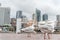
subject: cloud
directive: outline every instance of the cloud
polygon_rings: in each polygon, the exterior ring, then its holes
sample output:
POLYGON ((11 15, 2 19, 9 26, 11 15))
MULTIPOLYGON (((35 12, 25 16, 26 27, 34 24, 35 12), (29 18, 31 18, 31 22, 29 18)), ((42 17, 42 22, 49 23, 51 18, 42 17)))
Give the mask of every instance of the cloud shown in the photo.
POLYGON ((60 0, 53 0, 52 2, 55 4, 53 5, 60 6, 60 0))
POLYGON ((51 20, 51 16, 53 20, 54 18, 55 20, 56 15, 59 14, 60 14, 60 0, 0 0, 0 1, 2 4, 2 6, 6 6, 11 7, 11 17, 15 17, 16 16, 16 12, 17 10, 21 10, 25 13, 23 13, 24 15, 27 14, 26 16, 30 17, 35 10, 35 8, 39 8, 37 9, 41 10, 41 14, 47 13, 49 16, 51 20), (14 14, 15 14, 15 15, 14 16, 14 14), (54 16, 54 17, 53 18, 53 16, 54 16))
POLYGON ((48 14, 49 15, 49 19, 53 20, 54 18, 56 21, 56 15, 60 15, 60 1, 58 0, 44 0, 46 1, 42 0, 38 1, 40 0, 37 1, 37 0, 34 2, 36 3, 36 7, 42 11, 42 15, 43 13, 43 12, 48 14), (58 5, 57 6, 57 4, 58 4, 58 5))

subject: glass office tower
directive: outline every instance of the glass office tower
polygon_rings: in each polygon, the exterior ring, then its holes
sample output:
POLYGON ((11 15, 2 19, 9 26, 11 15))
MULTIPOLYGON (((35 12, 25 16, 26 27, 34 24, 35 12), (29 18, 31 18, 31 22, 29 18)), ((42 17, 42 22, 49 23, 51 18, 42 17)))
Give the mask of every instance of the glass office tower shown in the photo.
POLYGON ((37 22, 41 21, 41 11, 37 9, 36 10, 36 16, 37 22))
POLYGON ((49 20, 48 19, 48 14, 43 14, 43 21, 49 20))

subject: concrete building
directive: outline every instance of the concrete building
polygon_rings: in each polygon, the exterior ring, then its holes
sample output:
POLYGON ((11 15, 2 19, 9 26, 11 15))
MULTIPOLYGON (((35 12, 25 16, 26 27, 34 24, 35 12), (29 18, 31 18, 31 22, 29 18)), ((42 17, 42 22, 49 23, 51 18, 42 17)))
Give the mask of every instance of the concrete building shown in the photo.
POLYGON ((32 16, 32 20, 36 19, 35 18, 35 14, 33 12, 32 16))
POLYGON ((16 27, 16 18, 11 18, 11 25, 14 27, 16 27))
POLYGON ((36 16, 37 22, 41 21, 41 11, 37 9, 36 10, 36 16))
POLYGON ((37 26, 37 21, 36 14, 34 12, 32 15, 32 19, 37 26))
POLYGON ((16 16, 16 33, 20 33, 21 31, 20 30, 22 27, 22 11, 17 11, 16 16))
POLYGON ((56 28, 55 26, 56 31, 59 30, 60 32, 60 15, 56 15, 56 28))
POLYGON ((48 19, 48 14, 43 14, 42 19, 44 20, 42 21, 47 21, 48 19))
POLYGON ((36 14, 34 12, 32 15, 32 20, 36 20, 36 14))
POLYGON ((10 24, 10 8, 6 7, 0 7, 0 24, 1 26, 5 24, 10 24))
POLYGON ((58 22, 60 22, 60 15, 57 15, 56 17, 58 22))
POLYGON ((58 15, 56 16, 57 20, 56 19, 57 22, 57 27, 60 27, 60 15, 58 15))
POLYGON ((16 26, 16 33, 21 33, 21 31, 20 31, 22 27, 22 25, 21 18, 18 18, 16 24, 17 28, 16 26))

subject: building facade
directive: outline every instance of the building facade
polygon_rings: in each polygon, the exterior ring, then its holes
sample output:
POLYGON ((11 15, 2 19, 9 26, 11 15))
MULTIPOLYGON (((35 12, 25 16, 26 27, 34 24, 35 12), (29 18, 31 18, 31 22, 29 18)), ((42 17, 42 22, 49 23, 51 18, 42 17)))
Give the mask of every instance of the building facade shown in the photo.
POLYGON ((57 20, 57 27, 60 27, 60 15, 58 15, 56 16, 57 20))
POLYGON ((6 7, 0 7, 0 24, 1 26, 5 24, 10 24, 10 8, 6 7))
POLYGON ((36 20, 36 16, 34 12, 32 15, 32 20, 36 20))
POLYGON ((11 18, 11 26, 16 27, 16 18, 11 18))
POLYGON ((54 28, 56 31, 60 31, 60 15, 56 15, 56 27, 54 28))
POLYGON ((56 17, 58 22, 60 22, 60 15, 57 15, 56 17))
POLYGON ((22 31, 20 31, 22 27, 22 11, 17 11, 16 16, 16 33, 20 33, 22 31))
POLYGON ((44 20, 42 21, 47 21, 48 19, 48 14, 43 14, 42 19, 44 20))
POLYGON ((16 16, 16 18, 21 18, 22 16, 22 11, 17 11, 16 16))
POLYGON ((21 33, 22 24, 21 19, 22 18, 18 18, 16 24, 16 33, 21 33))
POLYGON ((41 11, 37 9, 36 10, 36 16, 37 22, 41 21, 41 11))

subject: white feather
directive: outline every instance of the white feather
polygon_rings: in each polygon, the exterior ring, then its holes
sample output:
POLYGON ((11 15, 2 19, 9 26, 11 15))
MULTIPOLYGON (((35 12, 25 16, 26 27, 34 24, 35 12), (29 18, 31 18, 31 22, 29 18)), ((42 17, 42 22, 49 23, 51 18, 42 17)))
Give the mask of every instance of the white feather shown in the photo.
POLYGON ((38 25, 42 33, 43 31, 43 33, 46 32, 50 32, 48 31, 53 32, 54 32, 54 30, 55 22, 53 21, 41 21, 41 23, 40 21, 38 25))
POLYGON ((34 30, 34 23, 33 25, 22 29, 20 30, 27 32, 33 32, 34 30))

